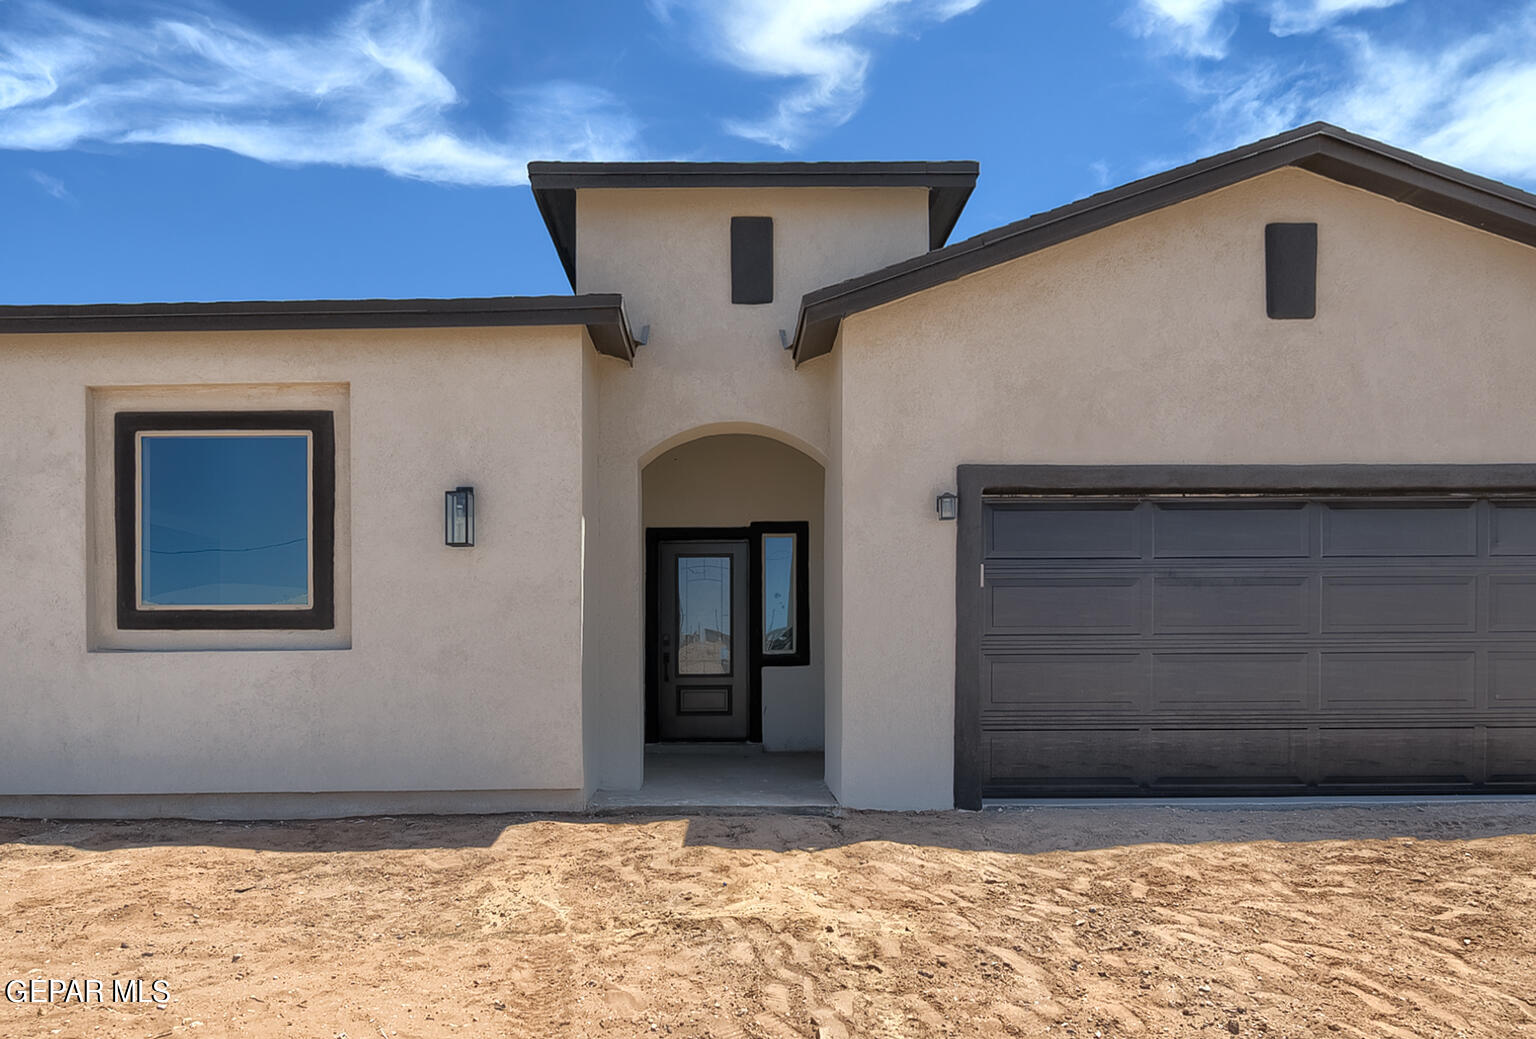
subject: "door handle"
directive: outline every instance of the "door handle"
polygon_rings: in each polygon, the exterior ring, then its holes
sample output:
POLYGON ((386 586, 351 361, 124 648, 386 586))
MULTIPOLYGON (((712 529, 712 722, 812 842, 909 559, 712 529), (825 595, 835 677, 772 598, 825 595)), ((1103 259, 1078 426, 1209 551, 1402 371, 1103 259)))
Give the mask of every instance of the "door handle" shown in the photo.
POLYGON ((662 653, 662 682, 670 681, 670 655, 667 651, 662 653))

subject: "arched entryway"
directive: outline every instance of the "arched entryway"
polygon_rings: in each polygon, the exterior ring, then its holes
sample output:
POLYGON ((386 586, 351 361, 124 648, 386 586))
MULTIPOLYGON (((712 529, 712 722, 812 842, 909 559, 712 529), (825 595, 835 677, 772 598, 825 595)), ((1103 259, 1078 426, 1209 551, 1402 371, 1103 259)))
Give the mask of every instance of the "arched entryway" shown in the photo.
POLYGON ((662 451, 642 471, 642 514, 647 540, 647 742, 698 740, 760 742, 767 751, 818 751, 823 746, 822 567, 823 467, 805 453, 780 441, 756 434, 705 435, 662 451))
POLYGON ((641 519, 644 537, 645 766, 642 790, 601 795, 599 804, 705 803, 833 804, 822 782, 825 723, 823 609, 824 467, 807 452, 775 436, 732 430, 676 440, 653 451, 641 470, 641 519))

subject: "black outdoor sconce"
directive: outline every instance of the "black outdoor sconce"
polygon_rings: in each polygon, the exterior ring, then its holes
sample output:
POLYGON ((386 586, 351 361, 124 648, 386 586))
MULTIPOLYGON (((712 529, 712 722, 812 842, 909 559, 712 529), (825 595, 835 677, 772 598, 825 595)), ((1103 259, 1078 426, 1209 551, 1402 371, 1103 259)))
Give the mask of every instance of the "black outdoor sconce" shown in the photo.
POLYGON ((445 544, 450 547, 472 547, 474 543, 474 487, 462 486, 445 492, 445 526, 444 530, 445 544))
POLYGON ((937 496, 936 503, 936 509, 939 519, 943 521, 951 521, 956 519, 958 514, 958 496, 951 492, 945 492, 937 496))

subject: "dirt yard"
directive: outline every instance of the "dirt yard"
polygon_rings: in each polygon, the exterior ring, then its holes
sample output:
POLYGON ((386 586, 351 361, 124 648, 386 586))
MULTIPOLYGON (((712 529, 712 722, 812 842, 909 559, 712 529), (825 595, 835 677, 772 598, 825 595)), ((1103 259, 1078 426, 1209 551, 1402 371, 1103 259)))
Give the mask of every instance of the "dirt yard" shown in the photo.
POLYGON ((141 979, 166 981, 168 1005, 0 1003, 0 1036, 455 1036, 1122 1036, 1178 1034, 1277 1036, 1536 1036, 1536 804, 1509 802, 1426 807, 1232 812, 1160 809, 1043 809, 973 814, 641 818, 402 818, 283 824, 0 822, 0 979, 141 979))

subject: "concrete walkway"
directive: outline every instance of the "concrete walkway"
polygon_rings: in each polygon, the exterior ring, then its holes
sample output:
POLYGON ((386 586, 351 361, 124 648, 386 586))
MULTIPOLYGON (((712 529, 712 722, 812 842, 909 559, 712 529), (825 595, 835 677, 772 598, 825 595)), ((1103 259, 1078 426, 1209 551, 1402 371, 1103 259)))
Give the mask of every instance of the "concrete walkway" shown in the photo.
POLYGON ((838 805, 823 781, 824 758, 822 753, 764 753, 759 746, 693 744, 689 745, 660 745, 646 748, 644 782, 640 790, 600 790, 593 798, 591 809, 598 813, 642 809, 676 810, 751 809, 829 813, 838 805))

